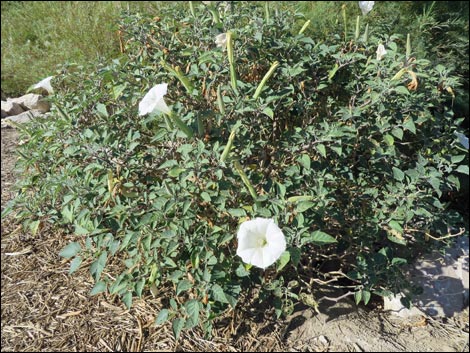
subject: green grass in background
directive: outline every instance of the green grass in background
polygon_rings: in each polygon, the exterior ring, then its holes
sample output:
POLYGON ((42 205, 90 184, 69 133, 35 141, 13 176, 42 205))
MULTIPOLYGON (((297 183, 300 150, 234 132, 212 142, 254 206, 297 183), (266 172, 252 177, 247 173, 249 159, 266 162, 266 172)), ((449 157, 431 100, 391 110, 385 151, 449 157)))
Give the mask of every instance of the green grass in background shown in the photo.
MULTIPOLYGON (((122 11, 126 10, 157 16, 162 6, 188 6, 187 2, 103 1, 96 2, 82 1, 3 1, 1 5, 1 85, 2 95, 15 96, 23 94, 29 86, 48 76, 55 74, 58 68, 67 63, 85 64, 101 58, 107 59, 116 57, 119 53, 119 46, 117 22, 122 11)), ((413 50, 417 57, 446 62, 448 66, 457 70, 457 74, 463 79, 465 90, 468 91, 468 3, 461 1, 450 2, 412 1, 403 2, 376 2, 373 11, 361 19, 362 26, 369 21, 375 21, 376 35, 380 36, 378 23, 383 19, 383 33, 392 32, 401 34, 404 40, 407 31, 411 32, 413 50), (386 20, 392 13, 398 19, 392 24, 386 20)), ((357 2, 336 2, 308 1, 290 2, 269 2, 271 11, 288 7, 297 9, 297 15, 303 15, 304 19, 297 21, 299 29, 307 19, 312 21, 306 32, 318 41, 340 32, 344 27, 340 6, 346 5, 348 32, 353 33, 356 16, 361 15, 357 2)), ((265 2, 259 2, 261 7, 265 2)))
POLYGON ((6 1, 1 3, 1 85, 2 93, 11 96, 23 94, 30 85, 46 77, 54 74, 59 66, 66 63, 72 63, 85 64, 100 57, 109 58, 119 54, 119 42, 117 32, 117 21, 122 10, 139 11, 151 13, 157 13, 160 6, 165 6, 162 2, 120 2, 104 1, 99 2, 63 1, 41 1, 37 2, 27 1, 6 1))

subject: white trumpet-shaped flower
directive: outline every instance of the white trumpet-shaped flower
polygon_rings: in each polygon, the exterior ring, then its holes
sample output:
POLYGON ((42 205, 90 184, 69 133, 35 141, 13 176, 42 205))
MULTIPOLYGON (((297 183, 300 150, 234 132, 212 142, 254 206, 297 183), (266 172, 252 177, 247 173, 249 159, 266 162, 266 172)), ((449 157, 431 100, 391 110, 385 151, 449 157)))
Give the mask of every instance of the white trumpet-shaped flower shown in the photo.
POLYGON ((367 15, 366 14, 371 11, 374 5, 375 1, 359 1, 358 3, 363 15, 367 15))
POLYGON ((465 149, 469 149, 469 138, 465 136, 465 135, 461 133, 455 132, 455 135, 458 137, 459 141, 461 144, 465 149))
POLYGON ((275 224, 273 219, 259 218, 247 221, 241 224, 237 234, 238 244, 237 255, 241 257, 244 262, 263 269, 267 268, 277 260, 286 249, 286 242, 284 234, 279 227, 275 224))
POLYGON ((50 76, 42 80, 33 86, 33 89, 42 89, 46 90, 49 94, 52 94, 53 93, 53 89, 51 83, 51 79, 55 76, 50 76))
POLYGON ((387 54, 387 52, 383 44, 379 44, 376 52, 377 56, 376 58, 377 60, 381 60, 383 57, 383 56, 387 54))
POLYGON ((155 85, 155 86, 147 93, 139 104, 139 116, 141 116, 157 111, 167 114, 170 114, 171 112, 169 108, 166 104, 163 98, 167 92, 167 84, 165 83, 155 85))
POLYGON ((227 44, 227 42, 226 33, 222 33, 218 35, 217 35, 215 39, 215 44, 216 42, 217 47, 225 48, 227 44))

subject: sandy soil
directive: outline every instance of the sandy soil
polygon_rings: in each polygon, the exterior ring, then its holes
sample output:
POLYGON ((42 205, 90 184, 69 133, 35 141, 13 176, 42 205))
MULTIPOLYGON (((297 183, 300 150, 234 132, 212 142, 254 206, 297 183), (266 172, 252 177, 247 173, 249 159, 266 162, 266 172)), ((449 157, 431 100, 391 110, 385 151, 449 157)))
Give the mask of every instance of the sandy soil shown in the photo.
MULTIPOLYGON (((68 242, 67 235, 51 230, 46 224, 35 236, 23 231, 13 216, 1 220, 1 351, 370 351, 446 351, 459 352, 468 351, 469 328, 468 319, 468 309, 452 318, 438 319, 423 316, 405 320, 392 317, 382 311, 380 303, 368 308, 358 307, 348 299, 337 302, 322 300, 318 313, 309 308, 299 308, 291 317, 283 321, 275 321, 255 308, 247 310, 237 309, 215 325, 212 340, 205 340, 199 330, 185 331, 178 342, 173 341, 170 325, 154 326, 154 320, 161 307, 160 298, 149 295, 135 301, 131 310, 126 310, 116 297, 100 295, 91 298, 88 294, 92 286, 92 282, 87 272, 81 269, 72 277, 67 275, 69 264, 58 257, 57 252, 68 242)), ((14 194, 10 189, 16 177, 13 171, 18 135, 14 129, 1 129, 1 162, 2 210, 14 194)))

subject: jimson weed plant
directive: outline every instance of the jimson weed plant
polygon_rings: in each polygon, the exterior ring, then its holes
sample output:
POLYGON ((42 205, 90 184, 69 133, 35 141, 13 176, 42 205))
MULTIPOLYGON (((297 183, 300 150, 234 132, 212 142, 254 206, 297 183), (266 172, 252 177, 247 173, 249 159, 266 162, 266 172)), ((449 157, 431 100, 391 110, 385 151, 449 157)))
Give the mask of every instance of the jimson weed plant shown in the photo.
POLYGON ((176 338, 183 329, 201 326, 209 336, 214 320, 227 310, 252 300, 272 306, 277 317, 291 313, 296 300, 314 306, 319 285, 349 286, 357 301, 369 302, 371 294, 387 295, 407 289, 400 268, 414 253, 436 245, 436 240, 458 233, 461 220, 448 206, 468 172, 468 151, 458 139, 466 135, 448 103, 459 82, 443 64, 414 57, 411 41, 393 34, 375 32, 373 21, 365 28, 360 18, 353 29, 329 38, 311 38, 303 16, 243 2, 218 3, 209 2, 180 9, 168 9, 152 19, 126 13, 120 24, 124 54, 115 60, 88 68, 65 67, 52 81, 53 118, 37 119, 22 128, 24 143, 19 149, 22 176, 14 203, 17 214, 34 233, 45 222, 65 229, 71 241, 59 254, 70 260, 70 274, 82 267, 88 268, 95 283, 90 295, 104 292, 121 297, 126 306, 148 291, 165 297, 163 309, 155 315, 157 325, 170 320, 176 338))

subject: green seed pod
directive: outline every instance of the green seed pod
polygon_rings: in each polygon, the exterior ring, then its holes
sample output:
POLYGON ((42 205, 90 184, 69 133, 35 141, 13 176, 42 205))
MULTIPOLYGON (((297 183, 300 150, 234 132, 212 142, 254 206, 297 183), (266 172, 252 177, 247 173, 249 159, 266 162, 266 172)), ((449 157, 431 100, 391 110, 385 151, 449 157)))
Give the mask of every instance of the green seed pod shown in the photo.
POLYGON ((359 38, 360 32, 360 16, 357 16, 356 23, 355 36, 355 40, 356 42, 359 38))
POLYGON ((220 84, 217 88, 217 102, 219 110, 222 115, 225 115, 225 107, 222 96, 221 91, 221 86, 220 84))
POLYGON ((243 171, 242 167, 238 161, 234 159, 233 164, 234 166, 236 171, 237 171, 248 190, 253 199, 255 200, 257 199, 257 195, 255 190, 244 171, 243 171))
POLYGON ((226 34, 227 52, 230 69, 231 85, 235 92, 236 90, 237 92, 237 82, 235 66, 234 59, 233 40, 233 36, 231 32, 229 30, 226 34))
POLYGON ((305 22, 305 23, 299 32, 299 34, 302 34, 306 29, 309 25, 311 21, 309 20, 305 22))
POLYGON ((193 1, 189 1, 189 5, 191 14, 194 18, 195 16, 196 18, 195 13, 193 1))
POLYGON ((232 147, 235 136, 236 130, 236 128, 233 128, 230 135, 227 143, 221 156, 220 161, 220 162, 224 162, 230 152, 230 151, 232 147))
POLYGON ((273 74, 275 70, 279 65, 279 61, 275 61, 271 66, 269 70, 263 78, 256 90, 254 96, 253 94, 253 99, 255 99, 256 100, 259 96, 267 81, 273 74))
POLYGON ((367 24, 366 27, 363 37, 363 41, 366 43, 368 42, 369 32, 369 24, 367 24))
POLYGON ((411 55, 411 42, 410 35, 408 32, 407 36, 406 47, 406 59, 407 61, 410 57, 411 55))

